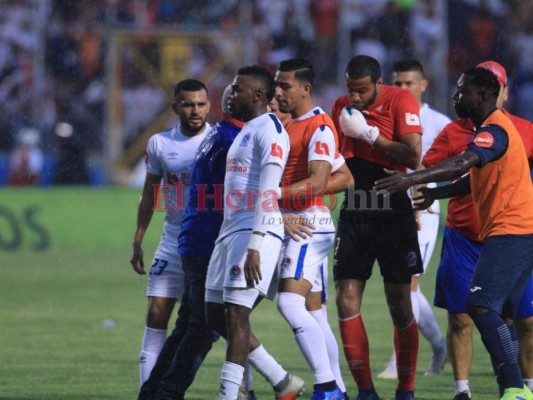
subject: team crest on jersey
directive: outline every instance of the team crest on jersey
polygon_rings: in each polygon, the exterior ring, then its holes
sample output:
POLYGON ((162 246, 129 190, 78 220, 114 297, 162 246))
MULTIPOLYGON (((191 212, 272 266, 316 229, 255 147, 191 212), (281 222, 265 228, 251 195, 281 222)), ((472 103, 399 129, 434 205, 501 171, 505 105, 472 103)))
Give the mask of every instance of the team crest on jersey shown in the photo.
POLYGON ((285 271, 290 268, 290 267, 292 263, 292 259, 289 257, 287 256, 283 258, 281 265, 281 271, 285 271))
POLYGON ((247 146, 249 141, 251 137, 250 133, 247 133, 242 139, 240 143, 241 148, 242 147, 246 147, 247 146))
POLYGON ((407 265, 410 268, 416 267, 417 265, 417 256, 416 252, 412 251, 408 253, 406 257, 407 265))
POLYGON ((230 269, 230 278, 231 280, 235 280, 239 279, 242 273, 242 268, 238 265, 233 265, 230 269))
POLYGON ((488 132, 482 132, 475 136, 473 140, 474 144, 478 147, 485 148, 491 148, 494 143, 494 139, 493 135, 488 132))

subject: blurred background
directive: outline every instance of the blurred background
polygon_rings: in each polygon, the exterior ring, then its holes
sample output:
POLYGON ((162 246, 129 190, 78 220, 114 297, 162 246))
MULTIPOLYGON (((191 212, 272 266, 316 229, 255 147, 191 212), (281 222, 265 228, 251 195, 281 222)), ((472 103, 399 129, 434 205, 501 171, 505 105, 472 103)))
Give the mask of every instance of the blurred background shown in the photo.
POLYGON ((209 120, 214 123, 220 116, 219 98, 223 90, 240 66, 257 63, 275 70, 278 62, 293 55, 311 59, 318 73, 314 94, 315 102, 329 112, 334 99, 344 91, 343 69, 350 58, 357 54, 371 55, 380 61, 386 83, 390 81, 392 63, 399 58, 414 57, 423 62, 430 79, 430 88, 426 98, 429 103, 454 118, 450 105, 456 82, 462 71, 484 60, 496 60, 507 68, 511 96, 506 108, 522 117, 533 119, 533 1, 513 0, 155 0, 0 0, 0 185, 109 185, 139 187, 145 178, 142 158, 148 137, 177 123, 169 107, 173 85, 181 79, 193 77, 204 81, 208 86, 213 107, 209 120))

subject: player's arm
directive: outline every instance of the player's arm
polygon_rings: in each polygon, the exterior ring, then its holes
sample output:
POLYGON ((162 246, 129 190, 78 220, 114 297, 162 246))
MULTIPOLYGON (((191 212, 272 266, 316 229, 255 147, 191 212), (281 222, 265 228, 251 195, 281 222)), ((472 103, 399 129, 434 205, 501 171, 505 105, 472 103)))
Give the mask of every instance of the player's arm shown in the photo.
POLYGON ((470 193, 471 189, 470 184, 470 177, 468 173, 451 184, 435 187, 436 188, 421 187, 417 193, 417 196, 413 198, 415 210, 423 210, 429 208, 431 205, 436 200, 465 195, 470 193))
POLYGON ((380 194, 395 193, 395 192, 404 191, 413 186, 431 182, 437 182, 455 179, 467 173, 471 167, 479 165, 481 160, 478 154, 467 150, 461 155, 447 159, 438 164, 433 167, 407 174, 399 171, 387 171, 391 176, 376 181, 374 187, 380 194))
POLYGON ((155 198, 155 189, 161 181, 162 177, 148 172, 146 174, 142 195, 138 205, 137 214, 137 221, 133 244, 133 252, 130 262, 134 270, 141 275, 145 274, 143 257, 142 242, 153 215, 155 198))
MULTIPOLYGON (((415 115, 417 123, 411 127, 412 133, 404 127, 402 133, 396 135, 397 140, 391 140, 380 134, 379 128, 368 124, 363 114, 359 111, 351 107, 347 107, 342 110, 339 118, 339 122, 343 133, 347 136, 355 139, 364 141, 373 147, 374 150, 392 162, 414 170, 419 165, 421 154, 421 128, 418 122, 418 116, 415 115)), ((411 115, 411 113, 397 112, 402 115, 411 115)))
POLYGON ((273 163, 268 163, 261 168, 259 183, 259 194, 255 202, 255 218, 253 231, 248 246, 248 252, 244 267, 245 278, 249 286, 253 286, 258 283, 262 278, 260 266, 260 255, 259 251, 264 237, 267 233, 270 223, 271 218, 270 214, 274 211, 278 211, 276 199, 276 194, 283 171, 281 165, 273 163))
POLYGON ((333 193, 339 193, 354 187, 355 181, 353 176, 351 172, 347 166, 344 159, 342 155, 337 154, 332 168, 332 172, 329 178, 326 190, 333 193))
POLYGON ((392 141, 386 138, 382 135, 379 135, 373 145, 373 147, 377 152, 396 164, 402 165, 411 169, 416 169, 420 162, 421 154, 421 133, 410 133, 399 136, 397 141, 392 141))

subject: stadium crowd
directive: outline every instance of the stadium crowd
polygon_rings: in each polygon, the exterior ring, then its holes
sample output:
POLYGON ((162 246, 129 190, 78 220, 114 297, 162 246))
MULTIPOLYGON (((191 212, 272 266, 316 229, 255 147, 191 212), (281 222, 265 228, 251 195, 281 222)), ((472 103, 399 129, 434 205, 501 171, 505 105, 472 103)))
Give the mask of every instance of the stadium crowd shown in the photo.
MULTIPOLYGON (((101 0, 81 1, 59 0, 42 1, 28 0, 0 0, 0 101, 4 106, 0 121, 0 184, 9 183, 9 171, 25 164, 13 161, 10 169, 9 155, 23 145, 23 128, 37 129, 39 138, 36 145, 44 155, 36 165, 42 175, 37 181, 42 183, 103 182, 102 177, 94 176, 92 165, 104 155, 108 77, 106 70, 109 30, 124 29, 220 30, 226 32, 238 32, 249 25, 258 63, 272 69, 284 58, 303 55, 315 63, 321 82, 315 94, 317 104, 329 109, 340 84, 337 71, 340 32, 348 32, 350 55, 367 54, 377 59, 387 74, 396 58, 413 56, 426 65, 436 43, 448 32, 448 82, 451 89, 458 76, 466 67, 488 59, 499 59, 512 77, 509 83, 513 96, 507 108, 525 118, 533 120, 533 112, 528 106, 533 99, 533 62, 529 56, 533 48, 533 3, 516 0, 449 0, 448 5, 448 26, 443 26, 434 0, 251 0, 247 2, 232 0, 175 1, 165 0, 101 0), (53 173, 52 168, 66 151, 83 161, 77 167, 88 170, 73 177, 68 173, 53 173), (73 133, 67 139, 57 134, 58 122, 64 122, 73 133)), ((155 89, 133 71, 127 71, 122 102, 125 110, 135 110, 124 115, 123 129, 135 137, 166 106, 168 96, 160 90, 155 89)), ((429 72, 438 77, 438 70, 429 72)))

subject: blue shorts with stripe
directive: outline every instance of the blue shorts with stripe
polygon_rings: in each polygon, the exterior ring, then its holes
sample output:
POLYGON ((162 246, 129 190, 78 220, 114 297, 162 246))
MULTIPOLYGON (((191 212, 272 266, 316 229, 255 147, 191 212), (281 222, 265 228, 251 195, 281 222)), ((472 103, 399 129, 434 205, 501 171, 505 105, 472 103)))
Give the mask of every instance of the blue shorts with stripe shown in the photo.
MULTIPOLYGON (((446 227, 444 232, 441 259, 437 272, 434 305, 438 307, 443 308, 453 313, 466 313, 467 309, 466 305, 469 294, 474 273, 484 247, 482 243, 473 241, 462 234, 452 229, 446 227)), ((533 316, 533 278, 530 273, 529 277, 524 278, 526 282, 525 288, 518 304, 516 315, 519 318, 525 318, 533 316)), ((473 288, 481 285, 472 285, 473 288)))

